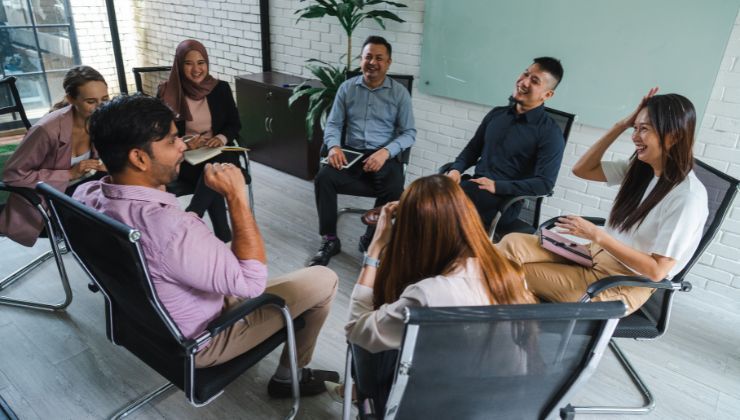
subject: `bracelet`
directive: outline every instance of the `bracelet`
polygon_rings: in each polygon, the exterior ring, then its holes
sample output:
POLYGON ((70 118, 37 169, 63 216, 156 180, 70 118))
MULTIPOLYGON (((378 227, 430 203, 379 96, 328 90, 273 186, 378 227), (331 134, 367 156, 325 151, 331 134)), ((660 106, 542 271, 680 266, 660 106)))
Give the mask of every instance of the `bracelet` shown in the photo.
POLYGON ((363 266, 368 266, 376 268, 380 265, 380 260, 375 258, 370 257, 365 251, 362 263, 363 266))

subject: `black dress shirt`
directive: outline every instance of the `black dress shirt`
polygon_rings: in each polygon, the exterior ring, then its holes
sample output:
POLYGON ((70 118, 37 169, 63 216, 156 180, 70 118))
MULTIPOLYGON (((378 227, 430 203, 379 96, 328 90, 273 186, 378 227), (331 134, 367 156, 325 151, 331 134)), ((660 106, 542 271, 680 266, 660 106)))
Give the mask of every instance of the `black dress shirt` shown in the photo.
POLYGON ((475 164, 475 177, 486 177, 494 181, 496 194, 507 195, 543 195, 552 191, 561 165, 565 143, 562 132, 555 121, 546 114, 544 104, 523 114, 516 114, 515 105, 493 108, 483 120, 472 139, 455 160, 451 168, 462 172, 475 164))

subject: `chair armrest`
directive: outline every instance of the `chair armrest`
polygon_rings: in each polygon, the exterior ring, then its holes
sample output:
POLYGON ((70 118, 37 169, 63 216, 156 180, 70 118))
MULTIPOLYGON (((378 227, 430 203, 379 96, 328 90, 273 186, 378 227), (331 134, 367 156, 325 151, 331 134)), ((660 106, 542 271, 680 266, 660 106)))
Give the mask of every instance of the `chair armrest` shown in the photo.
POLYGON ((9 192, 17 194, 23 197, 23 198, 34 206, 38 206, 41 202, 39 195, 35 193, 33 189, 25 187, 16 187, 8 185, 0 181, 0 190, 9 192))
POLYGON ((438 174, 446 174, 450 169, 450 168, 454 162, 448 162, 444 164, 438 169, 438 174))
MULTIPOLYGON (((539 226, 538 230, 544 229, 550 229, 554 227, 557 221, 561 216, 556 216, 544 222, 539 226)), ((584 219, 598 226, 604 226, 606 221, 605 218, 599 217, 583 216, 579 216, 584 219)))
POLYGON ((525 195, 519 196, 513 196, 505 201, 495 215, 488 230, 489 239, 493 241, 499 222, 502 217, 511 206, 516 203, 523 200, 527 199, 531 199, 535 200, 549 196, 552 193, 545 195, 538 196, 540 195, 530 196, 525 195))
POLYGON ((666 279, 657 282, 641 276, 610 276, 599 280, 589 285, 584 296, 582 297, 581 301, 589 301, 605 290, 616 287, 624 286, 649 288, 658 289, 668 289, 687 292, 691 290, 692 286, 690 282, 686 281, 676 282, 666 279))
POLYGON ((539 195, 528 195, 514 196, 506 200, 500 208, 499 214, 504 215, 508 209, 514 204, 520 201, 527 199, 531 199, 536 200, 540 198, 544 198, 552 195, 551 194, 539 195))
POLYGON ((243 318, 250 313, 266 305, 275 305, 279 307, 285 306, 285 300, 275 295, 264 293, 261 296, 246 300, 237 306, 224 313, 209 323, 206 329, 213 337, 243 318))

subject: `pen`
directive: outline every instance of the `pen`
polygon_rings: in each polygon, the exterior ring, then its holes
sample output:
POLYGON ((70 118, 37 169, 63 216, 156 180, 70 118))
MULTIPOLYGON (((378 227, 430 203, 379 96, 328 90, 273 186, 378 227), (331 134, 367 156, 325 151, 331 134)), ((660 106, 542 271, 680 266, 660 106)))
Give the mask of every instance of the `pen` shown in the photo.
POLYGON ((282 86, 286 88, 290 88, 298 86, 298 84, 288 83, 290 84, 283 84, 282 86))

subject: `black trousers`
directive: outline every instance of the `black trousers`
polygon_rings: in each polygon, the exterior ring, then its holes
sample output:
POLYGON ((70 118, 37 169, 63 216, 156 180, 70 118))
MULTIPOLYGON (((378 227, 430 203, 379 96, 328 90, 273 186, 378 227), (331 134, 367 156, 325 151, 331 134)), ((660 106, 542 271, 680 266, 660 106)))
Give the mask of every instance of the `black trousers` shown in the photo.
MULTIPOLYGON (((386 405, 393 382, 398 358, 401 353, 397 350, 389 350, 376 353, 371 353, 361 347, 351 344, 353 359, 352 372, 355 382, 358 400, 371 399, 372 404, 372 408, 377 419, 383 419, 386 405)), ((361 402, 359 410, 364 410, 364 406, 361 402)))
POLYGON ((204 181, 203 172, 204 168, 207 163, 230 163, 239 166, 238 153, 225 152, 207 161, 196 165, 192 165, 184 161, 181 164, 178 180, 182 181, 194 186, 194 193, 191 202, 185 210, 195 212, 201 218, 207 211, 212 223, 215 236, 224 242, 229 242, 232 238, 231 230, 228 223, 228 219, 224 197, 215 191, 206 186, 204 181))
MULTIPOLYGON (((398 200, 403 190, 404 179, 403 170, 403 165, 396 157, 387 160, 382 168, 377 172, 365 172, 361 169, 363 165, 361 159, 349 168, 338 170, 328 165, 324 165, 319 171, 314 180, 316 204, 319 217, 319 235, 337 234, 337 218, 338 214, 337 195, 342 194, 371 197, 376 197, 375 207, 382 206, 388 202, 398 200)), ((371 235, 374 231, 374 227, 369 227, 366 233, 371 235)), ((375 151, 364 152, 363 159, 375 151)))
MULTIPOLYGON (((488 230, 493 219, 498 212, 503 206, 505 202, 513 196, 507 195, 503 195, 493 194, 488 191, 479 188, 479 185, 469 180, 471 177, 465 176, 461 182, 460 185, 468 197, 474 204, 479 214, 485 229, 488 230)), ((521 209, 522 203, 520 202, 511 206, 499 221, 499 225, 504 226, 516 219, 521 209)))

